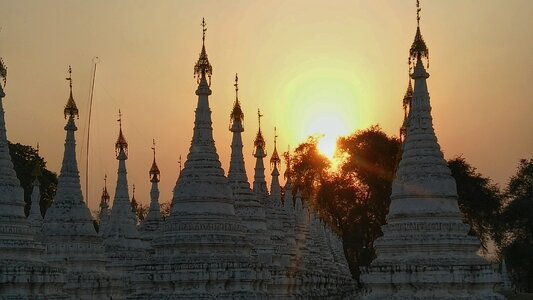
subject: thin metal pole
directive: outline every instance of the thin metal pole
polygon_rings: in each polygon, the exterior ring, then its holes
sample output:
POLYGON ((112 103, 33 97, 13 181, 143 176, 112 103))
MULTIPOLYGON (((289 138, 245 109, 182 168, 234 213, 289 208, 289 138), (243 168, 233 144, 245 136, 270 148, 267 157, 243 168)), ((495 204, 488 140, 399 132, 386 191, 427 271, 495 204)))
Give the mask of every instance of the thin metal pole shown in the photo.
POLYGON ((90 137, 91 120, 92 110, 92 106, 94 93, 95 79, 97 67, 98 61, 99 63, 99 58, 96 56, 93 60, 94 65, 92 81, 90 98, 89 107, 88 122, 87 135, 86 158, 85 178, 86 200, 87 205, 89 205, 89 198, 90 200, 89 191, 89 159, 90 137))

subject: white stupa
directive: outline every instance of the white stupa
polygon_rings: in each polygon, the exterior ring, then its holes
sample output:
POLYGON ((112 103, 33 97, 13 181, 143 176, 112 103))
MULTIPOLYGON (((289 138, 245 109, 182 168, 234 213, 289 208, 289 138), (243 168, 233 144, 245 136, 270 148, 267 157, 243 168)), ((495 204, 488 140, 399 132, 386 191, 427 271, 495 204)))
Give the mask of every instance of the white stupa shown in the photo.
POLYGON ((100 208, 98 217, 99 223, 99 227, 98 234, 101 236, 105 236, 105 233, 109 225, 110 215, 109 204, 110 196, 107 189, 107 176, 106 174, 104 181, 104 187, 102 190, 101 200, 99 205, 99 209, 100 208))
POLYGON ((256 159, 254 170, 254 174, 253 189, 254 193, 258 196, 261 204, 265 205, 269 194, 265 178, 265 170, 264 163, 263 159, 267 156, 265 145, 265 140, 262 133, 261 128, 261 117, 263 117, 258 108, 258 131, 255 138, 254 143, 254 149, 253 154, 256 159))
POLYGON ((252 253, 261 263, 268 265, 272 263, 272 255, 273 249, 266 221, 265 210, 251 188, 246 171, 243 150, 242 133, 244 130, 243 122, 244 118, 238 94, 238 77, 236 73, 235 84, 236 98, 230 116, 230 125, 229 129, 232 133, 231 156, 228 174, 228 182, 232 190, 235 203, 235 213, 241 220, 246 229, 246 235, 249 242, 253 244, 252 253))
POLYGON ((377 253, 377 257, 362 277, 363 282, 367 284, 370 292, 364 299, 485 299, 502 299, 502 296, 493 292, 494 285, 499 282, 499 278, 489 263, 476 254, 480 244, 477 238, 468 235, 468 225, 464 224, 457 202, 456 184, 446 164, 433 130, 430 101, 426 80, 429 76, 424 67, 423 60, 428 58, 428 49, 423 39, 418 25, 413 45, 410 50, 410 59, 415 65, 411 77, 414 81, 414 89, 407 118, 402 157, 393 182, 390 206, 386 225, 382 226, 384 235, 376 240, 374 244, 377 253))
POLYGON ((126 163, 128 156, 128 145, 122 130, 122 117, 119 110, 119 132, 117 140, 115 144, 116 156, 118 161, 117 180, 113 204, 109 220, 103 233, 105 249, 108 260, 106 267, 114 279, 114 284, 122 288, 114 290, 113 297, 120 299, 130 292, 131 277, 134 266, 145 262, 147 249, 146 245, 141 241, 137 226, 137 218, 132 208, 129 197, 126 163))
POLYGON ((153 239, 158 233, 162 228, 162 224, 163 222, 160 209, 159 200, 159 196, 160 194, 158 184, 160 180, 160 171, 158 166, 156 162, 155 141, 154 139, 152 150, 153 150, 153 160, 152 165, 149 171, 151 186, 150 195, 151 199, 149 209, 147 215, 139 227, 139 231, 141 235, 141 239, 150 246, 153 239))
POLYGON ((47 210, 42 226, 43 240, 46 245, 46 260, 53 265, 67 268, 66 284, 64 288, 71 299, 93 299, 97 296, 101 299, 108 299, 110 295, 110 283, 105 270, 105 259, 103 246, 101 238, 97 235, 89 209, 83 199, 76 158, 75 141, 75 132, 77 128, 75 124, 75 119, 78 115, 78 110, 72 94, 72 81, 71 70, 69 66, 70 95, 67 104, 64 109, 64 115, 68 119, 65 127, 66 135, 63 160, 59 177, 56 194, 51 207, 47 210))
POLYGON ((235 214, 233 194, 220 163, 214 142, 210 107, 209 109, 210 82, 212 71, 205 48, 205 22, 201 22, 204 27, 203 44, 199 59, 194 68, 194 73, 199 81, 196 93, 198 100, 195 116, 193 136, 187 160, 175 186, 171 212, 160 235, 153 240, 153 246, 155 251, 153 263, 145 268, 140 267, 137 272, 136 293, 132 295, 131 299, 260 299, 266 297, 266 286, 264 282, 267 278, 268 274, 255 260, 251 254, 252 248, 246 237, 246 228, 235 214))

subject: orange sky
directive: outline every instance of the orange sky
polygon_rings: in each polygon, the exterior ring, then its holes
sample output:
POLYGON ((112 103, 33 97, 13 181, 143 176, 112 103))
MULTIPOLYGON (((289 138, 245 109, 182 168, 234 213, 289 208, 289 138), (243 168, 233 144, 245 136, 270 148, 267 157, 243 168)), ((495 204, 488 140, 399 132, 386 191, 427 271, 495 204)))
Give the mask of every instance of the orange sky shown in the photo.
MULTIPOLYGON (((117 163, 114 156, 114 144, 118 131, 117 112, 122 109, 124 133, 130 146, 127 166, 130 186, 135 183, 137 200, 148 204, 152 138, 156 138, 158 162, 162 173, 160 201, 169 201, 178 173, 178 157, 187 155, 192 133, 196 82, 193 77, 193 67, 201 47, 201 20, 204 16, 208 24, 206 45, 213 72, 211 104, 216 144, 224 169, 228 170, 230 143, 229 114, 234 98, 234 75, 238 71, 240 80, 240 97, 245 115, 244 141, 249 180, 253 180, 252 142, 257 129, 256 112, 259 107, 265 116, 262 121, 269 154, 273 145, 273 127, 278 126, 280 152, 297 144, 313 133, 325 133, 327 138, 379 123, 387 133, 396 135, 403 115, 401 101, 407 85, 407 55, 416 29, 415 1, 319 1, 315 0, 299 1, 134 1, 80 0, 18 1, 0 0, 0 54, 9 68, 5 104, 8 136, 11 141, 34 145, 38 142, 50 169, 59 171, 65 138, 63 111, 68 95, 68 83, 64 80, 69 63, 73 67, 74 95, 79 107, 78 156, 82 178, 85 170, 85 143, 82 138, 86 131, 92 60, 95 55, 100 57, 96 82, 91 131, 89 206, 94 210, 98 205, 104 174, 108 174, 108 189, 114 194, 117 163)), ((531 80, 533 76, 532 1, 446 0, 422 1, 421 30, 430 50, 429 87, 437 136, 447 158, 462 155, 482 173, 503 185, 514 172, 520 158, 531 157, 533 153, 531 80)))

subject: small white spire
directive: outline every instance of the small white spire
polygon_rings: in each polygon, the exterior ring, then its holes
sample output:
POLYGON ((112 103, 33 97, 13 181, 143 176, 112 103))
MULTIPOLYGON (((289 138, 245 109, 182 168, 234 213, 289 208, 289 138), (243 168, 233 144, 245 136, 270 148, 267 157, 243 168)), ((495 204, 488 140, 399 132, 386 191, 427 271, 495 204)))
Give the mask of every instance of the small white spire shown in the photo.
POLYGON ((258 108, 258 122, 259 126, 254 143, 255 150, 254 150, 253 154, 256 159, 253 187, 254 192, 262 197, 268 197, 268 190, 266 185, 265 176, 265 169, 263 160, 267 155, 265 148, 265 141, 262 134, 261 127, 261 117, 263 117, 258 108))

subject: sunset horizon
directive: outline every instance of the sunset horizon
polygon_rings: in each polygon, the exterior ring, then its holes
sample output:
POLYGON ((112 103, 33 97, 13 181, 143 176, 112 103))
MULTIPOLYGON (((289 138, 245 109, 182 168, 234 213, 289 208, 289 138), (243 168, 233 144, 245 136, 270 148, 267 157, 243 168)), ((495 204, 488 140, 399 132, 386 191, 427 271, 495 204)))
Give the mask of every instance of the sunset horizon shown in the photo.
MULTIPOLYGON (((264 114, 261 125, 269 156, 273 150, 274 126, 278 129, 277 148, 280 153, 296 147, 310 136, 320 136, 319 150, 331 160, 336 139, 377 124, 389 135, 396 137, 403 120, 402 98, 408 83, 407 48, 415 33, 415 9, 412 3, 365 2, 337 4, 325 7, 319 2, 282 3, 234 2, 224 5, 213 2, 202 4, 179 4, 163 1, 150 5, 139 0, 126 7, 126 2, 79 2, 55 1, 51 5, 28 1, 1 3, 6 13, 0 34, 0 52, 9 70, 6 92, 7 127, 10 141, 36 147, 37 143, 49 169, 59 174, 64 136, 62 111, 68 97, 67 68, 73 66, 73 94, 80 111, 77 135, 77 152, 83 191, 92 212, 97 209, 106 174, 108 190, 114 190, 117 164, 113 148, 118 134, 118 109, 122 112, 123 132, 130 146, 130 156, 127 162, 130 185, 135 184, 137 201, 148 205, 150 184, 148 172, 152 159, 152 140, 155 139, 158 163, 161 169, 161 202, 170 202, 179 171, 179 157, 186 161, 192 135, 196 83, 191 71, 201 49, 201 21, 204 16, 207 22, 206 49, 213 67, 211 105, 216 146, 223 168, 227 175, 230 155, 229 113, 235 97, 234 74, 239 73, 239 94, 244 114, 244 154, 249 181, 253 178, 253 140, 258 129, 257 108, 264 114), (85 189, 85 166, 90 90, 95 57, 98 57, 91 119, 89 198, 85 189), (275 16, 276 20, 268 24, 268 16, 275 16), (224 10, 224 18, 216 12, 224 10), (186 8, 187 15, 178 13, 186 8), (52 8, 62 8, 61 14, 52 8)), ((494 17, 510 6, 494 1, 485 6, 477 2, 447 4, 425 1, 420 30, 433 50, 428 71, 436 129, 446 158, 463 157, 481 172, 503 187, 516 169, 519 159, 527 157, 533 147, 527 113, 533 106, 525 94, 527 74, 531 74, 532 63, 507 54, 521 30, 527 31, 526 20, 517 15, 512 35, 489 34, 484 22, 504 21, 494 17), (475 36, 481 40, 475 45, 484 45, 496 36, 507 41, 481 50, 466 42, 475 36), (512 79, 500 78, 502 74, 523 74, 512 79), (454 22, 443 22, 442 16, 454 17, 454 22), (493 134, 506 141, 494 144, 493 134), (498 85, 486 84, 488 80, 498 81, 498 85), (507 104, 498 109, 502 97, 507 104), (506 57, 507 63, 502 63, 500 57, 506 57)), ((531 38, 524 41, 524 53, 533 46, 531 38)), ((512 26, 498 23, 497 30, 504 32, 512 26)), ((515 6, 531 6, 526 2, 517 2, 515 6)), ((516 14, 526 11, 514 8, 516 14)))

